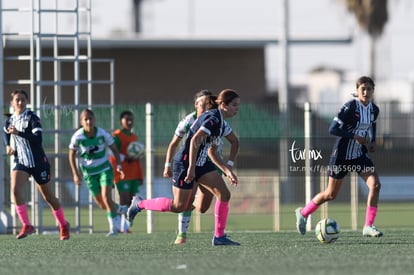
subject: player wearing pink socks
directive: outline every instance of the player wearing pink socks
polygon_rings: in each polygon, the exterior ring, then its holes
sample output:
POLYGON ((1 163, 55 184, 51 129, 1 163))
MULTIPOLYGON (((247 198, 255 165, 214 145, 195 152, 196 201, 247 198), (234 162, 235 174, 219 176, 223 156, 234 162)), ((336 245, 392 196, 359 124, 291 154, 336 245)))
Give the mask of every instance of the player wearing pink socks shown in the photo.
POLYGON ((215 165, 223 172, 233 185, 237 185, 237 178, 230 167, 226 164, 220 156, 217 150, 220 144, 224 128, 224 119, 233 116, 237 114, 240 101, 239 95, 233 90, 229 89, 225 89, 219 95, 214 103, 218 104, 218 108, 213 108, 203 113, 191 126, 184 144, 174 157, 173 174, 173 199, 165 198, 159 198, 143 200, 137 196, 134 198, 128 210, 127 215, 128 219, 131 223, 135 217, 142 209, 160 211, 166 211, 179 213, 190 209, 194 199, 194 195, 198 185, 213 193, 216 198, 215 209, 215 231, 212 241, 213 246, 222 245, 241 245, 229 239, 224 232, 226 227, 228 214, 228 205, 230 198, 230 193, 222 177, 218 172, 215 165))
POLYGON ((14 162, 11 174, 11 187, 12 199, 15 205, 16 212, 23 226, 16 238, 21 239, 36 232, 35 228, 30 222, 27 209, 24 198, 23 190, 28 181, 29 177, 32 176, 36 182, 40 193, 51 209, 54 216, 60 227, 60 240, 66 240, 70 239, 69 224, 65 219, 64 213, 59 201, 53 193, 50 183, 50 165, 43 148, 42 143, 42 128, 39 117, 27 108, 28 96, 24 90, 14 90, 11 94, 10 103, 15 112, 7 118, 4 128, 6 147, 6 154, 13 157, 14 162))
POLYGON ((332 152, 328 170, 329 176, 328 187, 323 191, 317 194, 305 207, 296 209, 296 225, 298 232, 304 235, 306 232, 306 225, 308 216, 317 210, 320 205, 330 200, 335 199, 341 188, 343 178, 350 172, 357 172, 365 182, 369 190, 367 201, 367 205, 365 223, 363 230, 363 236, 372 237, 380 237, 384 234, 373 225, 376 217, 381 184, 375 167, 372 161, 368 155, 368 152, 375 152, 376 122, 379 112, 379 108, 372 101, 375 85, 373 81, 370 77, 362 76, 356 81, 356 99, 351 100, 344 104, 337 115, 333 120, 329 128, 329 132, 333 135, 337 136, 332 152))

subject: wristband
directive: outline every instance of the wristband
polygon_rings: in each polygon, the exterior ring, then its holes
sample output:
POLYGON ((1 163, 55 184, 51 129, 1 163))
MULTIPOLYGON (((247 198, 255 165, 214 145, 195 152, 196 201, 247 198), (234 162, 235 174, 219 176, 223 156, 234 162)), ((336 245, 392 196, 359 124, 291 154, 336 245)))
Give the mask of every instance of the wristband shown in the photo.
POLYGON ((118 171, 122 170, 122 166, 119 164, 116 166, 118 171))
POLYGON ((171 167, 171 162, 166 162, 165 165, 165 167, 171 167))
POLYGON ((228 166, 233 167, 234 166, 234 162, 230 160, 228 160, 227 163, 228 166))

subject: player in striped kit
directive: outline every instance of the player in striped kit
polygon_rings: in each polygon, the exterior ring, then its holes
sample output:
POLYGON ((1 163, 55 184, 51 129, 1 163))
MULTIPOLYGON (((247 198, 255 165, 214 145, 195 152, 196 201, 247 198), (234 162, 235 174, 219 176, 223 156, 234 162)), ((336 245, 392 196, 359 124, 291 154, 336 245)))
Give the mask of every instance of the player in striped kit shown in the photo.
POLYGON ((33 177, 42 196, 50 207, 54 216, 60 227, 60 240, 68 240, 70 237, 70 228, 69 224, 65 219, 64 212, 58 199, 53 193, 50 183, 50 164, 44 151, 42 144, 42 128, 39 117, 27 108, 28 96, 24 90, 14 90, 11 94, 10 102, 15 112, 6 120, 4 128, 6 149, 6 154, 10 156, 14 156, 14 162, 11 174, 11 192, 16 211, 23 226, 16 238, 21 239, 36 232, 29 219, 27 207, 24 198, 24 188, 27 183, 29 176, 33 177))
POLYGON ((179 213, 188 210, 194 198, 193 193, 198 184, 204 187, 209 191, 212 192, 216 198, 214 214, 215 222, 215 226, 214 235, 212 241, 212 246, 225 245, 241 245, 229 239, 225 234, 225 230, 229 209, 230 192, 227 187, 223 179, 217 170, 215 165, 222 170, 233 186, 238 184, 237 177, 232 170, 224 161, 218 153, 218 149, 223 133, 223 127, 224 119, 235 116, 238 112, 240 101, 239 95, 233 90, 229 89, 225 89, 218 95, 217 100, 218 108, 209 110, 200 115, 190 128, 184 144, 174 157, 173 174, 173 187, 176 191, 173 199, 165 197, 143 200, 137 196, 135 196, 128 210, 127 215, 131 223, 135 217, 142 209, 151 210, 162 212, 174 212, 179 213))
MULTIPOLYGON (((177 147, 182 139, 187 133, 197 117, 212 107, 210 101, 216 98, 209 90, 201 90, 194 96, 194 106, 196 110, 183 118, 178 124, 173 137, 167 149, 165 165, 163 176, 166 178, 172 178, 172 160, 177 147)), ((223 126, 223 135, 229 142, 231 146, 227 163, 232 169, 239 147, 239 141, 232 129, 227 121, 224 121, 223 126)), ((191 218, 192 210, 184 211, 178 214, 178 233, 174 244, 184 244, 187 240, 187 232, 191 218)), ((201 213, 205 213, 209 208, 214 197, 212 193, 207 190, 201 185, 197 189, 196 199, 193 207, 200 211, 201 213)), ((221 145, 218 152, 221 154, 221 145)), ((172 188, 175 192, 178 189, 172 188)))
POLYGON ((367 200, 367 205, 365 223, 363 230, 363 236, 372 237, 380 237, 384 234, 373 225, 377 214, 377 209, 381 185, 377 172, 373 163, 367 152, 375 152, 376 122, 379 112, 379 108, 372 101, 375 86, 374 82, 370 77, 362 76, 356 80, 356 99, 351 100, 344 104, 330 125, 329 132, 333 135, 337 136, 333 149, 328 169, 329 181, 327 189, 314 196, 312 200, 303 208, 297 208, 295 212, 297 221, 296 225, 298 232, 304 235, 306 232, 307 217, 318 209, 320 205, 327 201, 335 199, 340 190, 343 178, 350 172, 357 172, 361 178, 365 181, 369 189, 367 200))

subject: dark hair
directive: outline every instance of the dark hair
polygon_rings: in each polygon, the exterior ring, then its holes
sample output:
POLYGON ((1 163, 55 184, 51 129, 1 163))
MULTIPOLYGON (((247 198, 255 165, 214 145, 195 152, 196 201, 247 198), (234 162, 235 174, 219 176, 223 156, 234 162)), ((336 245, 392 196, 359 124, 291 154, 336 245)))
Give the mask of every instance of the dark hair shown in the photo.
POLYGON ((210 91, 206 89, 202 89, 204 90, 201 90, 195 94, 194 98, 194 102, 195 101, 199 98, 203 96, 211 96, 213 93, 210 91))
POLYGON ((90 109, 87 108, 85 109, 81 112, 80 117, 82 118, 83 115, 89 115, 93 117, 94 119, 95 117, 94 112, 90 109))
POLYGON ((375 84, 373 80, 371 80, 373 79, 367 76, 362 76, 358 78, 356 82, 356 88, 358 89, 360 85, 367 83, 368 83, 372 86, 373 90, 375 88, 375 84))
POLYGON ((207 106, 208 111, 210 109, 216 109, 218 108, 217 97, 216 95, 208 95, 206 98, 208 107, 207 106))
POLYGON ((218 105, 219 104, 223 103, 226 105, 231 104, 229 103, 235 99, 240 97, 236 92, 235 90, 231 89, 223 89, 219 94, 216 101, 218 105))
POLYGON ((122 120, 124 116, 134 116, 133 112, 129 110, 124 110, 126 111, 121 112, 120 116, 120 120, 122 120))
POLYGON ((10 95, 10 100, 13 100, 13 97, 17 94, 21 94, 25 96, 27 100, 28 98, 28 94, 26 93, 27 92, 21 89, 17 89, 13 91, 12 91, 10 95))

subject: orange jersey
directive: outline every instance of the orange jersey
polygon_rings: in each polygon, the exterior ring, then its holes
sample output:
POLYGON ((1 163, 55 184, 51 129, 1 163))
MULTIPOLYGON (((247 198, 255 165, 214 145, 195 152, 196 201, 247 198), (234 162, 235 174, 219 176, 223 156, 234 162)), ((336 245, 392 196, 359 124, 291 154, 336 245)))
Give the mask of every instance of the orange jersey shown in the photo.
MULTIPOLYGON (((141 160, 133 160, 127 161, 126 159, 121 162, 123 173, 124 171, 125 177, 122 179, 120 178, 120 174, 115 172, 114 174, 114 182, 117 183, 122 180, 133 180, 134 179, 143 180, 143 173, 141 164, 141 160)), ((127 147, 131 141, 137 141, 138 139, 137 135, 133 133, 128 134, 120 129, 116 129, 112 134, 115 139, 115 144, 117 145, 119 152, 125 156, 127 156, 127 147)), ((114 156, 110 155, 110 161, 115 171, 116 171, 116 162, 114 156)))

